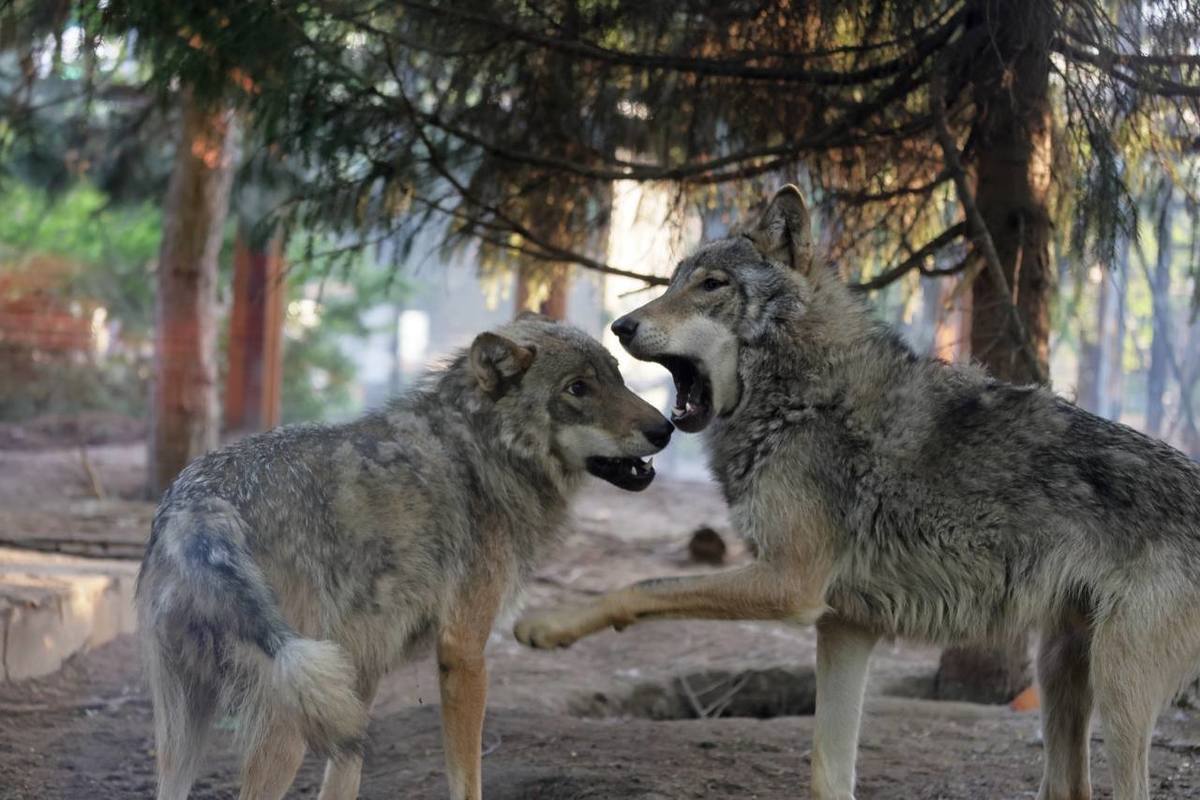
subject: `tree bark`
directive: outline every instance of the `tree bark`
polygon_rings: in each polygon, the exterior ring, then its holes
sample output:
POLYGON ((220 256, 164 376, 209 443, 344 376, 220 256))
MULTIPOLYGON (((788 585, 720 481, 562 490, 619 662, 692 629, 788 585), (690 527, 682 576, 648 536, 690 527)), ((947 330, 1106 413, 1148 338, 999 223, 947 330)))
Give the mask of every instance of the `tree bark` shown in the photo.
POLYGON ((1156 438, 1162 434, 1164 415, 1164 399, 1170 368, 1169 364, 1171 327, 1170 300, 1171 224, 1170 196, 1169 191, 1163 202, 1156 228, 1157 251, 1151 287, 1153 329, 1149 368, 1147 378, 1147 399, 1146 432, 1156 438))
MULTIPOLYGON (((1043 375, 1048 374, 1050 311, 1057 278, 1050 259, 1051 120, 1049 94, 1051 36, 1057 28, 1054 5, 1036 0, 974 0, 975 23, 988 27, 988 35, 974 67, 973 92, 978 115, 975 168, 977 205, 990 234, 1013 297, 999 297, 994 283, 981 274, 972 287, 971 355, 999 379, 1016 383, 1030 383, 1036 375, 1024 356, 1008 316, 1008 302, 1015 306, 1043 375)), ((1010 699, 1030 682, 1027 642, 1023 637, 1006 647, 985 650, 957 648, 944 651, 939 669, 938 690, 948 696, 994 702, 1010 699)))
POLYGON ((217 442, 218 420, 216 329, 218 259, 227 210, 235 155, 236 128, 233 111, 200 107, 186 91, 182 100, 181 134, 166 202, 165 222, 157 270, 155 352, 148 459, 148 494, 155 498, 165 490, 188 461, 212 448, 217 442))

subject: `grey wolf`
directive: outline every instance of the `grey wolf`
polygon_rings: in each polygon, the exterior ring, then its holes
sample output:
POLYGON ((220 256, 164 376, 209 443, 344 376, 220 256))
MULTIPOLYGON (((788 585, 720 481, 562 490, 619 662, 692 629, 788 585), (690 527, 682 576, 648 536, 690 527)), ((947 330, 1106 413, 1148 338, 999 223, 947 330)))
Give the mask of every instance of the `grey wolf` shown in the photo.
POLYGON ((628 490, 643 490, 655 477, 652 465, 642 459, 667 445, 673 426, 625 386, 612 355, 578 329, 532 315, 483 335, 412 393, 354 422, 335 426, 301 425, 251 437, 194 461, 161 499, 139 577, 136 602, 154 708, 160 800, 186 798, 199 768, 215 712, 237 715, 237 744, 244 757, 240 797, 273 800, 286 792, 308 746, 329 757, 319 798, 333 800, 358 795, 367 712, 380 678, 393 666, 433 646, 438 659, 447 772, 454 800, 480 799, 480 740, 487 689, 483 650, 495 619, 557 537, 571 498, 587 472, 628 490))
POLYGON ((705 431, 709 466, 723 488, 735 526, 757 545, 758 560, 748 567, 707 576, 644 582, 603 596, 588 606, 533 613, 518 622, 516 636, 535 647, 564 646, 595 631, 661 618, 784 620, 816 625, 818 678, 812 785, 815 798, 845 800, 853 796, 858 729, 869 656, 878 637, 908 637, 940 644, 994 642, 1035 629, 1041 632, 1037 669, 1042 692, 1045 758, 1041 800, 1089 799, 1089 725, 1094 704, 1099 709, 1117 800, 1149 800, 1148 751, 1156 714, 1200 663, 1200 467, 1167 445, 1088 413, 1042 387, 1007 385, 970 366, 954 366, 916 355, 814 255, 807 210, 798 189, 787 186, 774 197, 756 226, 705 246, 679 264, 665 293, 612 324, 613 330, 633 356, 666 365, 678 387, 674 422, 682 431, 705 431))

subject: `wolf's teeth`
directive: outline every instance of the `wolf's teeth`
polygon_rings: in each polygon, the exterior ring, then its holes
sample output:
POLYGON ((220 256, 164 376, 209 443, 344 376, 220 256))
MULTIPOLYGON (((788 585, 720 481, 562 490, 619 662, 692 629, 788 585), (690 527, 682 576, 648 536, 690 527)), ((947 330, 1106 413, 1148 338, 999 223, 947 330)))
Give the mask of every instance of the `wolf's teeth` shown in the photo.
POLYGON ((652 456, 645 461, 644 466, 648 469, 652 469, 654 460, 652 456))

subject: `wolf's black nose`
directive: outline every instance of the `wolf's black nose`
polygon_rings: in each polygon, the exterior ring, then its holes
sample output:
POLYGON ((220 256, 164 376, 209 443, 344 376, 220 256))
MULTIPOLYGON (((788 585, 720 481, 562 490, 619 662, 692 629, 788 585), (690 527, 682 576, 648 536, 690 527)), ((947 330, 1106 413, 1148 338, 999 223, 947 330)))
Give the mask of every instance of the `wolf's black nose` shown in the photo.
POLYGON ((644 429, 643 433, 646 438, 652 445, 661 449, 667 445, 674 429, 672 423, 664 419, 658 424, 652 427, 644 429))
POLYGON ((630 315, 625 315, 612 323, 611 330, 623 343, 633 338, 637 331, 638 327, 638 322, 630 315))

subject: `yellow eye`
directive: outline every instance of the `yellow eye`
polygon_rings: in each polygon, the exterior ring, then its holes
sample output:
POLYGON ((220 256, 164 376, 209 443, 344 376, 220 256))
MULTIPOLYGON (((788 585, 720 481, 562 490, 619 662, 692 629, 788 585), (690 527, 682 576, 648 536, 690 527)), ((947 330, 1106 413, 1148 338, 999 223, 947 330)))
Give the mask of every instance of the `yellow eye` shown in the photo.
POLYGON ((566 389, 566 392, 571 395, 577 397, 584 397, 588 392, 588 386, 584 381, 578 380, 569 385, 566 389))

